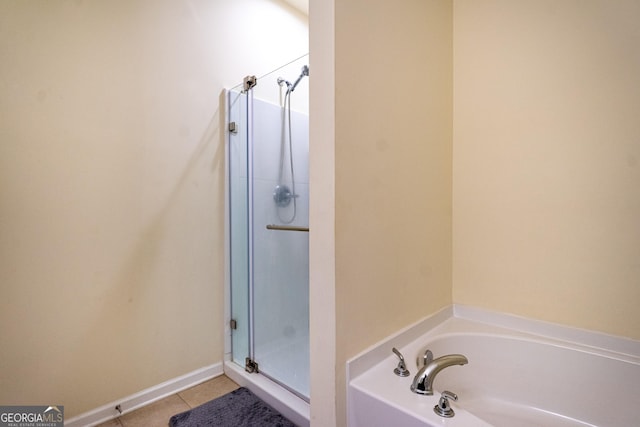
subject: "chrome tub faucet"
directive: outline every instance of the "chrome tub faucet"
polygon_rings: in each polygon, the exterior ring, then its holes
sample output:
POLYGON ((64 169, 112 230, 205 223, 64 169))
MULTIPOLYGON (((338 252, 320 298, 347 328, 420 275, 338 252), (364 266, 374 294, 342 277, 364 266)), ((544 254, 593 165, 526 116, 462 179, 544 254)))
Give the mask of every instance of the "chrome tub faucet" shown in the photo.
POLYGON ((426 350, 424 357, 424 364, 414 378, 410 388, 412 392, 425 395, 433 395, 433 382, 438 373, 445 368, 456 365, 464 365, 468 363, 468 359, 464 356, 459 354, 452 354, 439 357, 434 360, 431 350, 426 350))

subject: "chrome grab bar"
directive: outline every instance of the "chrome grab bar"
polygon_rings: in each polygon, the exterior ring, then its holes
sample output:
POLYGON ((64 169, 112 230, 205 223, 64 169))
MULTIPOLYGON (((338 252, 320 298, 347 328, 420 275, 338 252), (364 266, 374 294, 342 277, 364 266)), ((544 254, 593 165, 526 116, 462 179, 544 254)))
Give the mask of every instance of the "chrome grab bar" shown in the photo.
POLYGON ((292 226, 284 225, 269 224, 265 227, 270 230, 292 231, 310 232, 309 231, 309 227, 292 226))

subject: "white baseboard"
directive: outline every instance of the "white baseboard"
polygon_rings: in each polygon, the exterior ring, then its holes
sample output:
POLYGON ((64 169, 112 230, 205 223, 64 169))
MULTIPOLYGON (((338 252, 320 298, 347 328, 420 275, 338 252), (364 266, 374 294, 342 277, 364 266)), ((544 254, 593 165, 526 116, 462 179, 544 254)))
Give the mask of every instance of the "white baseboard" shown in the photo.
POLYGON ((223 374, 223 363, 221 362, 207 366, 141 391, 137 393, 112 402, 95 409, 79 415, 63 422, 66 427, 88 427, 96 425, 133 411, 163 398, 199 384, 212 378, 219 376, 223 374), (123 413, 120 413, 114 408, 119 404, 123 413))

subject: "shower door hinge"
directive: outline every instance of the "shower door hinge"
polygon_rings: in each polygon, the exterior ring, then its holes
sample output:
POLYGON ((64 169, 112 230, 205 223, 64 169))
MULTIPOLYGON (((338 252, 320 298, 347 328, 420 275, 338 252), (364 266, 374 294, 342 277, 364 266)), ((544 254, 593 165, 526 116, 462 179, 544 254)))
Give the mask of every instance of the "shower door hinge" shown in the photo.
POLYGON ((237 329, 237 321, 235 319, 231 319, 230 322, 230 329, 235 330, 237 329))
POLYGON ((245 360, 245 371, 249 373, 259 373, 258 363, 252 360, 251 358, 247 357, 245 360))
POLYGON ((236 122, 230 122, 228 126, 228 128, 229 132, 233 134, 237 134, 238 132, 238 128, 236 122))
POLYGON ((245 92, 251 89, 257 85, 257 77, 255 76, 246 76, 243 81, 243 88, 244 92, 245 92))

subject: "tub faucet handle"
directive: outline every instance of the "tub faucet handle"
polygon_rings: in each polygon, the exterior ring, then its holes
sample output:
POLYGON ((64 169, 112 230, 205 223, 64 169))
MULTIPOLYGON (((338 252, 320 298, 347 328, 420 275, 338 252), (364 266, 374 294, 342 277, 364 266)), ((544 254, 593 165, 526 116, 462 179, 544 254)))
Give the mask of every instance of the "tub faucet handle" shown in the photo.
POLYGON ((442 417, 450 418, 454 416, 455 414, 454 410, 450 407, 449 399, 456 401, 458 400, 458 396, 456 394, 449 391, 443 391, 440 399, 437 405, 434 406, 434 412, 438 415, 442 417))
POLYGON ((403 355, 395 347, 391 350, 399 357, 399 361, 397 367, 393 371, 397 376, 404 377, 411 375, 409 371, 406 367, 405 361, 403 355))
POLYGON ((427 349, 424 354, 422 358, 422 363, 420 363, 420 359, 419 357, 416 363, 418 367, 422 367, 426 366, 433 361, 434 357, 433 358, 433 354, 431 351, 427 349))

